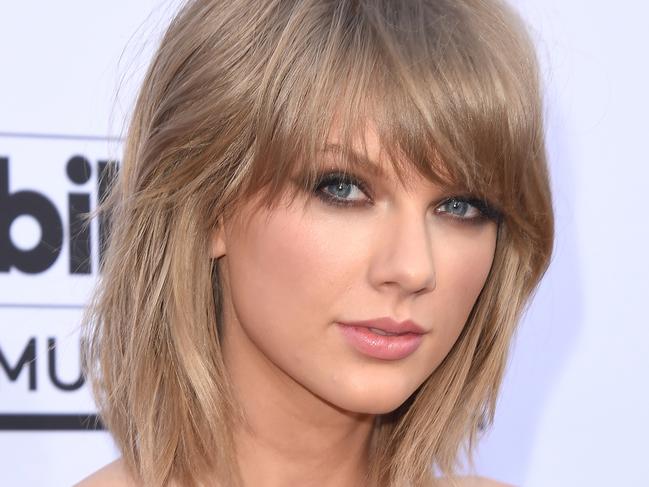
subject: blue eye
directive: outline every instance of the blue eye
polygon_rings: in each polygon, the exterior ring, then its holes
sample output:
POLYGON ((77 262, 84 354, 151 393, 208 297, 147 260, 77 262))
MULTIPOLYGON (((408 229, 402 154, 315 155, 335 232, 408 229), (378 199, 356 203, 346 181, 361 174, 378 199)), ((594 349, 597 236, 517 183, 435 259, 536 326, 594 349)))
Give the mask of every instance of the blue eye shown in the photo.
MULTIPOLYGON (((313 191, 315 195, 327 204, 338 206, 357 207, 370 205, 372 201, 366 184, 360 179, 352 175, 337 171, 333 171, 320 176, 313 191)), ((484 201, 470 196, 454 196, 446 199, 434 209, 436 213, 461 221, 470 222, 477 222, 489 219, 496 221, 500 218, 500 212, 484 201)))
POLYGON ((353 176, 337 172, 325 174, 321 177, 315 188, 316 195, 328 203, 343 206, 357 206, 366 204, 369 200, 364 183, 353 176))
POLYGON ((459 199, 453 198, 448 200, 439 207, 437 208, 442 208, 441 212, 449 214, 455 217, 464 218, 473 218, 480 215, 480 211, 475 207, 470 204, 467 201, 459 199))
POLYGON ((459 197, 450 197, 435 209, 436 213, 446 214, 453 218, 461 220, 469 220, 498 219, 498 212, 490 207, 486 202, 475 198, 459 197))

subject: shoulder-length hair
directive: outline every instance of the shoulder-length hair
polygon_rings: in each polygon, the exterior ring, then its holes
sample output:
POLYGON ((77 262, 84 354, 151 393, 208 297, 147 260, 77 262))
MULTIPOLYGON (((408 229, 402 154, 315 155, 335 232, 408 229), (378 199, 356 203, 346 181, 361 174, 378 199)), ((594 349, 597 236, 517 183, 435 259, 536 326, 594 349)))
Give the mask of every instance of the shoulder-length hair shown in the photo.
POLYGON ((240 482, 233 446, 233 428, 242 417, 224 366, 220 337, 222 299, 218 263, 209 257, 210 235, 222 217, 236 215, 241 204, 256 195, 269 208, 277 203, 295 169, 305 188, 316 182, 317 164, 334 119, 341 127, 340 157, 349 162, 353 140, 371 120, 398 175, 410 166, 429 181, 461 188, 490 202, 501 211, 493 266, 459 338, 441 364, 397 410, 377 417, 371 440, 371 479, 372 485, 417 485, 431 481, 433 468, 451 476, 457 468, 462 449, 470 457, 482 429, 491 425, 512 335, 526 305, 548 265, 553 245, 553 214, 546 161, 539 71, 533 45, 519 16, 498 0, 198 0, 187 3, 172 20, 148 69, 128 129, 121 168, 106 200, 97 209, 110 220, 110 232, 98 283, 84 318, 83 367, 91 382, 101 418, 113 436, 130 470, 147 485, 199 485, 216 472, 227 486, 240 482))

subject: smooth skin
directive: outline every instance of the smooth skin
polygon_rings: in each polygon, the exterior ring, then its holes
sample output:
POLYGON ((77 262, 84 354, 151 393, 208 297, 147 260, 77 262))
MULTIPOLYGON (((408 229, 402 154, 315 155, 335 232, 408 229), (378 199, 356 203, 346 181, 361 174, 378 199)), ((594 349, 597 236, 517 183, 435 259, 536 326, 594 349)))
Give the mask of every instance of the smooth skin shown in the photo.
MULTIPOLYGON (((457 195, 412 173, 407 175, 408 187, 402 186, 383 155, 376 133, 370 124, 364 134, 370 167, 356 166, 353 174, 362 180, 364 188, 345 181, 304 190, 294 202, 274 210, 254 211, 252 200, 237 218, 222 223, 213 234, 210 258, 218 259, 224 293, 223 329, 225 362, 251 427, 234 432, 240 464, 255 466, 242 472, 246 486, 358 487, 367 468, 368 441, 375 415, 392 411, 405 401, 439 365, 457 339, 486 280, 494 257, 497 225, 493 220, 478 218, 481 212, 467 203, 448 204, 449 198, 457 195), (383 360, 365 356, 345 341, 336 322, 363 320, 387 316, 399 321, 411 318, 427 331, 417 351, 401 360, 383 360), (355 203, 351 206, 332 205, 331 196, 355 203)), ((78 486, 133 485, 119 460, 101 470, 78 486)), ((456 478, 456 485, 467 487, 502 486, 506 485, 479 477, 456 478)), ((336 169, 332 158, 322 155, 323 174, 336 169)), ((338 141, 335 127, 328 142, 334 146, 338 141)))

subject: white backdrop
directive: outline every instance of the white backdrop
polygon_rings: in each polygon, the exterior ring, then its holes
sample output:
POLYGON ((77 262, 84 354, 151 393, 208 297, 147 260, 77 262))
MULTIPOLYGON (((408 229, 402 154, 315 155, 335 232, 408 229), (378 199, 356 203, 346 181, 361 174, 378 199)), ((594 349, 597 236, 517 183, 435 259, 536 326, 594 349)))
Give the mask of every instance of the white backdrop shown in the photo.
MULTIPOLYGON (((647 378, 649 370, 649 323, 645 306, 649 299, 649 221, 646 204, 649 158, 644 144, 649 136, 649 67, 647 61, 649 4, 631 0, 605 1, 511 0, 532 25, 544 70, 547 98, 548 139, 557 223, 556 249, 552 265, 522 323, 513 348, 494 427, 479 446, 477 473, 526 487, 648 485, 649 393, 647 378)), ((68 486, 118 456, 106 432, 84 431, 63 415, 91 414, 95 411, 86 386, 79 382, 77 325, 81 309, 96 275, 100 226, 93 224, 88 242, 69 242, 70 206, 96 205, 98 173, 103 162, 119 158, 118 135, 157 34, 174 8, 174 3, 116 0, 110 2, 66 1, 52 2, 1 2, 0 12, 0 486, 68 486), (44 231, 62 239, 62 250, 35 247, 44 231), (75 246, 75 255, 91 255, 89 268, 82 268, 70 249, 75 246), (31 270, 22 264, 24 258, 35 265, 31 270), (38 221, 49 222, 43 230, 38 221)))

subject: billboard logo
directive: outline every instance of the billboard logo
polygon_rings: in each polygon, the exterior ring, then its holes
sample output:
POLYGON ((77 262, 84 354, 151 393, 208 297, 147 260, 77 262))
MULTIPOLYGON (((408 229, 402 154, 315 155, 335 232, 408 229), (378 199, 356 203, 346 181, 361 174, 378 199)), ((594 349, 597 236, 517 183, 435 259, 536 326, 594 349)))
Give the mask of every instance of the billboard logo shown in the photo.
POLYGON ((0 292, 0 430, 94 430, 102 428, 80 363, 79 319, 94 281, 100 272, 110 228, 105 214, 87 223, 84 216, 103 201, 119 169, 118 163, 106 155, 118 148, 107 145, 121 142, 113 138, 51 134, 9 134, 0 132, 0 292))
MULTIPOLYGON (((83 225, 82 214, 90 211, 90 193, 70 191, 67 199, 68 225, 64 231, 61 215, 57 207, 45 194, 33 190, 10 191, 9 157, 0 157, 0 273, 8 272, 12 267, 26 274, 35 274, 47 271, 56 261, 62 252, 65 231, 70 240, 67 254, 69 274, 92 274, 90 227, 83 225), (21 216, 33 217, 41 231, 40 241, 32 249, 20 249, 11 239, 10 230, 12 223, 21 216)), ((89 160, 81 155, 74 155, 67 162, 65 171, 68 181, 75 185, 84 185, 93 177, 93 168, 89 160)), ((98 160, 95 167, 98 200, 102 201, 112 179, 117 175, 118 165, 115 161, 98 160)), ((101 266, 103 251, 109 223, 104 217, 99 217, 99 261, 101 266)))

